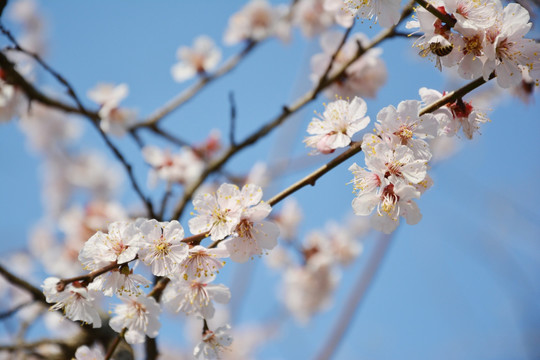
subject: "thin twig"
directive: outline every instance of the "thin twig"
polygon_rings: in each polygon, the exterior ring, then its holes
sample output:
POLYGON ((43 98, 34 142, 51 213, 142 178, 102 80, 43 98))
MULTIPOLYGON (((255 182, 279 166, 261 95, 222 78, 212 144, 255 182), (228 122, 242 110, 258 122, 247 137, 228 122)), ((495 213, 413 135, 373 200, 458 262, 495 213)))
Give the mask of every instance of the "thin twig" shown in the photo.
POLYGON ((93 282, 93 280, 99 276, 104 274, 117 268, 123 265, 127 264, 127 263, 119 265, 116 261, 99 269, 95 270, 88 274, 70 278, 64 279, 59 280, 57 287, 59 291, 63 291, 66 285, 75 282, 81 282, 85 286, 93 282))
POLYGON ((236 108, 234 96, 234 95, 233 91, 229 92, 230 114, 230 124, 229 139, 231 146, 235 146, 236 144, 235 139, 236 117, 236 108))
POLYGON ((1 265, 0 266, 0 274, 4 276, 7 281, 13 285, 26 291, 31 294, 34 300, 39 301, 45 304, 49 304, 46 301, 45 296, 40 289, 37 288, 32 285, 24 280, 16 276, 10 272, 1 265))
POLYGON ((135 127, 147 127, 157 123, 169 114, 190 100, 202 90, 208 84, 233 70, 260 42, 254 41, 249 41, 241 52, 233 57, 228 61, 222 67, 212 74, 201 77, 197 83, 188 89, 184 91, 172 99, 161 108, 157 110, 146 119, 138 123, 135 127))
POLYGON ((449 15, 441 12, 435 7, 431 4, 429 3, 425 0, 415 0, 418 4, 424 8, 436 17, 446 24, 451 27, 454 27, 456 23, 456 19, 449 15))
POLYGON ((338 347, 351 323, 362 302, 379 269, 392 239, 392 235, 388 235, 382 234, 381 238, 377 240, 376 246, 365 268, 360 274, 350 295, 336 323, 329 333, 329 338, 323 346, 321 352, 317 355, 316 360, 325 360, 330 359, 338 347))
POLYGON ((120 342, 124 337, 125 333, 127 332, 127 328, 124 328, 116 337, 111 345, 108 350, 104 359, 105 360, 110 360, 120 342))
POLYGON ((15 45, 15 49, 26 54, 35 59, 41 66, 61 83, 66 89, 68 94, 75 102, 80 110, 83 110, 84 108, 74 89, 70 84, 60 73, 56 71, 43 60, 40 55, 36 53, 23 48, 19 44, 11 33, 0 24, 0 31, 15 45))
POLYGON ((28 306, 34 303, 35 301, 36 300, 32 300, 30 301, 24 302, 16 306, 11 309, 4 312, 0 313, 0 320, 7 318, 13 315, 23 308, 28 306))
POLYGON ((15 68, 14 64, 0 51, 0 67, 6 72, 6 81, 19 87, 26 95, 29 99, 37 101, 44 105, 62 110, 68 113, 74 113, 82 115, 89 119, 118 160, 122 163, 127 173, 133 188, 146 206, 149 216, 153 217, 154 214, 150 200, 145 197, 137 182, 133 173, 132 167, 118 149, 104 132, 99 125, 100 118, 97 113, 88 110, 80 105, 78 108, 51 98, 42 93, 25 79, 15 68))
MULTIPOLYGON (((336 49, 332 55, 326 69, 321 76, 313 92, 314 99, 320 91, 326 86, 324 85, 328 79, 328 77, 336 59, 342 48, 346 42, 355 24, 355 19, 353 19, 351 26, 347 28, 343 36, 341 41, 336 49)), ((361 44, 357 44, 359 45, 359 51, 361 48, 361 44)))

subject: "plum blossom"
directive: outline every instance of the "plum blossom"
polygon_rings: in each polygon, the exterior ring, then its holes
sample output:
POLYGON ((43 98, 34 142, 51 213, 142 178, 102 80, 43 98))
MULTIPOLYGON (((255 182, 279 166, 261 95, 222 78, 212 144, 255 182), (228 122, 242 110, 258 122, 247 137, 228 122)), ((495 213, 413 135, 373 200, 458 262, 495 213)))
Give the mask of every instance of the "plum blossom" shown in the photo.
POLYGON ((196 195, 193 201, 194 209, 198 212, 197 216, 190 219, 188 223, 191 233, 198 234, 206 232, 210 232, 211 240, 220 240, 232 234, 234 229, 239 223, 242 210, 241 195, 240 191, 237 186, 230 184, 222 184, 218 189, 215 194, 200 194, 196 195))
POLYGON ((244 262, 254 255, 262 255, 264 249, 271 250, 276 246, 279 229, 275 224, 264 220, 270 213, 272 209, 270 205, 261 201, 262 197, 262 190, 258 185, 248 184, 242 188, 240 195, 242 207, 241 217, 232 237, 224 241, 224 245, 229 253, 231 260, 238 262, 244 262))
POLYGON ((165 290, 163 294, 163 303, 172 311, 177 312, 182 311, 188 315, 193 314, 197 314, 201 316, 205 319, 211 319, 214 315, 215 310, 213 305, 213 301, 223 304, 229 303, 231 295, 230 291, 225 285, 219 284, 210 284, 214 280, 211 278, 204 282, 200 282, 195 280, 185 281, 182 279, 174 279, 165 290))
POLYGON ((207 36, 201 35, 194 40, 193 48, 183 46, 178 49, 177 56, 180 62, 174 65, 171 70, 174 81, 181 82, 193 77, 198 74, 204 74, 211 70, 215 69, 221 59, 221 51, 216 46, 213 40, 207 36))
POLYGON ((298 226, 301 221, 303 217, 302 210, 297 201, 293 198, 287 198, 280 212, 276 216, 275 220, 280 229, 280 236, 284 239, 290 241, 295 239, 297 235, 298 226))
POLYGON ((138 274, 134 274, 127 264, 123 264, 123 265, 95 278, 92 283, 89 284, 88 289, 96 291, 102 291, 105 296, 113 296, 113 294, 124 295, 122 294, 131 295, 129 294, 138 295, 142 293, 141 287, 147 287, 152 283, 143 276, 138 274))
POLYGON ((116 86, 114 84, 104 83, 100 83, 94 88, 89 90, 87 94, 89 98, 97 103, 101 106, 98 113, 101 119, 100 126, 103 131, 118 136, 123 136, 131 126, 135 125, 136 119, 136 111, 119 107, 120 102, 128 95, 129 90, 127 84, 120 84, 116 86))
POLYGON ((325 0, 300 0, 293 8, 293 23, 301 28, 303 34, 307 37, 312 37, 326 30, 334 24, 334 12, 325 10, 325 0))
POLYGON ((161 325, 158 318, 161 311, 160 306, 153 297, 139 296, 121 296, 119 297, 123 304, 117 305, 114 310, 115 315, 109 322, 110 327, 115 331, 119 333, 126 327, 125 340, 130 344, 142 343, 145 339, 145 335, 151 338, 155 338, 158 334, 161 325))
POLYGON ((389 147, 386 143, 382 143, 375 146, 375 156, 366 156, 366 166, 371 170, 377 174, 381 174, 391 182, 396 183, 403 180, 415 184, 420 182, 425 178, 427 169, 426 160, 416 158, 412 150, 403 145, 398 145, 394 148, 389 147))
POLYGON ((189 147, 183 147, 179 153, 172 153, 168 150, 163 150, 155 146, 145 146, 142 151, 145 161, 153 168, 149 174, 149 183, 153 186, 158 178, 162 179, 168 182, 185 184, 189 184, 199 177, 204 168, 204 164, 200 157, 189 147))
POLYGON ((101 319, 95 307, 94 298, 87 289, 77 282, 66 285, 63 291, 59 291, 57 286, 60 280, 55 277, 50 277, 44 280, 42 287, 48 303, 56 303, 49 308, 52 310, 58 310, 62 309, 66 317, 74 321, 79 320, 92 325, 95 329, 101 327, 101 319))
POLYGON ((203 333, 202 341, 198 343, 194 349, 193 355, 197 359, 202 359, 206 360, 215 359, 221 359, 221 352, 225 350, 225 348, 231 345, 233 340, 229 334, 230 330, 230 325, 226 325, 216 329, 214 332, 208 329, 203 333))
POLYGON ((501 87, 506 88, 517 85, 523 78, 520 66, 526 67, 529 71, 529 75, 534 79, 537 86, 540 78, 540 45, 533 40, 524 38, 529 31, 533 24, 528 21, 530 17, 527 10, 520 5, 515 3, 511 3, 506 6, 502 12, 500 21, 490 29, 488 30, 484 47, 487 59, 484 63, 483 72, 486 81, 494 70, 497 76, 497 82, 501 87))
POLYGON ((185 281, 196 280, 202 282, 207 282, 211 279, 215 278, 217 272, 224 266, 225 262, 217 259, 230 256, 228 252, 221 244, 216 248, 208 249, 202 246, 197 245, 189 249, 188 255, 180 265, 180 275, 185 281))
POLYGON ((398 23, 401 15, 400 8, 401 0, 344 0, 344 4, 352 16, 356 16, 365 19, 371 19, 375 17, 376 21, 383 27, 390 27, 398 23))
POLYGON ((95 270, 104 266, 108 265, 112 262, 116 262, 119 264, 123 264, 132 260, 137 256, 140 234, 133 223, 125 221, 118 221, 110 224, 108 228, 108 233, 104 233, 99 231, 88 240, 80 252, 79 259, 86 270, 95 270))
POLYGON ((323 114, 318 116, 321 118, 313 118, 306 131, 313 136, 307 137, 304 141, 307 146, 315 148, 317 152, 325 154, 332 153, 338 148, 346 147, 351 143, 351 139, 354 134, 363 129, 369 124, 370 120, 369 116, 365 116, 367 110, 367 106, 364 100, 356 96, 352 101, 339 99, 327 105, 323 114))
POLYGON ((418 115, 422 105, 421 101, 411 100, 407 100, 399 103, 397 109, 390 105, 380 110, 377 116, 377 121, 375 125, 376 133, 392 147, 399 145, 404 145, 410 148, 416 158, 429 160, 431 156, 428 144, 422 139, 431 139, 438 135, 439 124, 435 116, 431 114, 418 115))
POLYGON ((233 15, 229 20, 229 24, 224 36, 224 42, 229 45, 235 44, 245 40, 259 41, 271 36, 276 36, 285 41, 289 39, 290 28, 286 16, 288 12, 288 8, 284 5, 273 7, 265 0, 252 0, 239 12, 233 15))
POLYGON ((139 244, 139 257, 143 263, 152 266, 152 273, 157 276, 165 276, 170 274, 177 270, 179 265, 186 257, 188 253, 188 246, 180 241, 184 238, 184 230, 178 221, 174 220, 170 222, 158 222, 155 218, 144 222, 138 226, 142 234, 139 244))
POLYGON ((23 102, 24 98, 18 89, 14 85, 8 84, 5 80, 5 73, 3 69, 0 69, 0 123, 8 121, 15 116, 19 115, 23 107, 23 102))
MULTIPOLYGON (((325 95, 330 98, 337 94, 338 96, 347 98, 357 96, 364 98, 374 98, 382 85, 386 82, 387 74, 386 68, 384 63, 380 58, 382 50, 377 48, 369 50, 347 67, 345 71, 336 82, 328 87, 325 91, 325 95)), ((311 59, 311 66, 312 72, 311 79, 314 83, 318 83, 322 75, 326 72, 328 65, 337 49, 344 35, 338 32, 331 31, 323 34, 320 41, 323 53, 315 54, 311 59)), ((329 76, 332 76, 356 56, 359 44, 366 46, 369 42, 368 38, 363 34, 359 33, 354 33, 346 42, 337 54, 332 64, 329 76)))
POLYGON ((105 355, 102 350, 98 347, 89 348, 88 346, 84 345, 79 347, 78 347, 75 353, 75 359, 78 360, 101 360, 105 359, 105 355))
POLYGON ((286 270, 283 280, 282 297, 281 297, 290 313, 298 320, 305 323, 317 312, 325 309, 331 304, 332 294, 339 281, 339 276, 333 269, 328 261, 309 261, 306 267, 291 267, 286 270))
MULTIPOLYGON (((456 134, 460 128, 468 139, 472 139, 475 133, 479 131, 481 124, 489 121, 485 114, 476 107, 470 102, 466 102, 459 98, 459 99, 436 110, 433 114, 439 123, 440 127, 439 131, 440 135, 452 136, 456 134)), ((443 94, 433 89, 421 88, 419 91, 422 100, 427 104, 433 103, 443 97, 443 94)))
POLYGON ((376 207, 377 209, 376 213, 372 216, 371 221, 373 228, 388 234, 394 231, 399 224, 399 216, 404 217, 409 225, 413 225, 419 222, 422 216, 417 205, 413 199, 420 197, 420 192, 410 185, 401 182, 396 185, 392 183, 380 188, 377 192, 361 193, 353 200, 352 205, 354 211, 356 215, 366 216, 371 214, 376 207))

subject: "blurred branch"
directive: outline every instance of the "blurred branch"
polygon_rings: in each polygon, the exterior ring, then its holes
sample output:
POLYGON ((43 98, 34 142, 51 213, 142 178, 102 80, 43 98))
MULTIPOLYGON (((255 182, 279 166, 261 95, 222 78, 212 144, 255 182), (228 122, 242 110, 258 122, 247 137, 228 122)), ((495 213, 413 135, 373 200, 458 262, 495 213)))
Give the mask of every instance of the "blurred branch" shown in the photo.
POLYGON ((24 302, 18 305, 17 305, 11 309, 4 312, 0 313, 0 320, 7 318, 13 315, 25 307, 30 305, 34 303, 34 299, 30 301, 24 302))
MULTIPOLYGON (((112 142, 99 125, 100 117, 96 112, 89 111, 79 103, 77 108, 49 97, 41 92, 24 78, 15 68, 14 64, 5 56, 3 52, 0 52, 0 67, 5 71, 7 82, 17 86, 22 90, 29 99, 37 101, 43 105, 59 109, 68 113, 74 113, 82 115, 89 119, 113 153, 117 159, 121 162, 127 172, 133 188, 139 197, 144 203, 149 215, 155 217, 150 199, 146 198, 138 184, 133 173, 132 167, 119 150, 112 142)), ((73 97, 79 101, 73 90, 73 97)))
POLYGON ((229 139, 231 146, 235 146, 236 142, 235 139, 236 117, 236 106, 235 101, 234 94, 231 90, 231 92, 229 92, 230 114, 230 124, 229 139))
POLYGON ((46 301, 45 296, 40 289, 37 288, 32 285, 24 280, 16 276, 10 272, 1 265, 0 266, 0 274, 10 283, 15 286, 28 292, 32 296, 34 300, 41 302, 47 305, 49 304, 46 301))
POLYGON ((123 340, 125 334, 127 330, 127 328, 125 328, 117 335, 107 351, 104 360, 108 360, 111 359, 111 358, 119 344, 121 340, 123 340))
POLYGON ((37 62, 48 72, 60 82, 66 89, 68 94, 75 102, 80 110, 84 112, 84 108, 74 89, 65 78, 51 67, 41 58, 39 54, 28 50, 21 47, 12 34, 0 24, 0 30, 14 45, 16 50, 21 52, 33 58, 37 62))
POLYGON ((134 128, 145 127, 149 127, 155 124, 172 112, 190 100, 202 90, 208 84, 233 70, 260 42, 254 41, 253 40, 248 42, 243 50, 238 54, 229 59, 222 67, 212 74, 202 76, 197 83, 190 88, 179 94, 168 102, 162 108, 158 109, 146 119, 138 123, 134 128))
POLYGON ((359 308, 379 270, 383 259, 388 250, 394 232, 389 235, 382 234, 380 239, 377 240, 374 251, 369 259, 365 269, 361 272, 349 297, 337 321, 334 326, 329 332, 329 337, 323 346, 321 352, 316 356, 316 360, 326 360, 331 358, 341 342, 344 338, 346 332, 350 326, 359 308))

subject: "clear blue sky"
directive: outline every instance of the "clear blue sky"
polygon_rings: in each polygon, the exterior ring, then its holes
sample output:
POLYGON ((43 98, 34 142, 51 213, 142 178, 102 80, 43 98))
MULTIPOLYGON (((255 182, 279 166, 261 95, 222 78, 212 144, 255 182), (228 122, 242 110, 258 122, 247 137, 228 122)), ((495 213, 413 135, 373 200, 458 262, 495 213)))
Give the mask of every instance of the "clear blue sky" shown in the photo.
MULTIPOLYGON (((537 277, 540 272, 540 192, 540 140, 539 106, 537 102, 527 106, 511 98, 491 104, 490 121, 481 129, 482 135, 472 141, 461 140, 461 150, 455 156, 431 169, 435 184, 418 202, 424 217, 417 226, 403 226, 398 230, 383 265, 335 359, 531 359, 540 357, 540 284, 537 277)), ((82 95, 98 82, 127 82, 131 93, 123 104, 137 108, 142 115, 148 114, 188 85, 175 83, 170 76, 170 67, 176 62, 175 51, 181 45, 191 45, 195 37, 205 33, 220 43, 229 17, 243 5, 244 1, 100 1, 86 2, 59 0, 39 3, 48 23, 49 52, 46 60, 62 73, 82 95)), ((212 127, 227 135, 229 123, 228 92, 234 91, 238 110, 237 138, 241 139, 278 113, 282 105, 290 103, 311 85, 307 80, 310 55, 318 50, 317 41, 306 41, 296 30, 291 42, 284 45, 275 39, 263 44, 233 73, 211 85, 194 100, 165 120, 165 128, 193 142, 201 141, 212 127)), ((3 257, 9 251, 24 248, 29 231, 43 213, 40 195, 39 157, 27 151, 24 138, 15 123, 0 125, 0 226, 3 257)), ((445 79, 430 63, 417 57, 410 39, 400 38, 384 43, 384 56, 389 72, 389 80, 377 99, 368 101, 368 113, 373 120, 380 108, 407 99, 418 99, 418 88, 425 86, 444 90, 445 79)), ((326 337, 366 260, 364 256, 344 272, 332 309, 317 316, 305 327, 290 321, 283 326, 281 334, 260 349, 257 359, 307 359, 313 357, 326 337)), ((304 233, 330 219, 341 220, 351 212, 352 189, 345 185, 352 177, 347 170, 350 160, 322 179, 315 188, 305 188, 296 195, 305 212, 304 233)), ((257 265, 230 265, 233 270, 223 274, 223 282, 229 285, 237 266, 255 271, 253 287, 247 292, 240 320, 247 322, 263 318, 275 309, 279 275, 266 269, 262 261, 256 259, 257 265)), ((287 134, 277 132, 266 140, 233 159, 226 169, 235 173, 245 172, 255 160, 269 161, 268 152, 287 134)), ((322 96, 293 120, 299 129, 292 157, 307 153, 301 140, 314 110, 322 111, 322 96)), ((118 142, 135 166, 141 184, 146 182, 146 169, 129 138, 118 142)), ((88 128, 80 144, 82 148, 98 148, 110 156, 93 129, 88 128)), ((268 197, 314 168, 309 168, 287 175, 268 193, 268 197)), ((169 324, 163 342, 179 341, 178 329, 169 324)), ((127 185, 120 198, 130 205, 138 200, 127 185)), ((355 30, 373 34, 380 29, 366 21, 355 30)), ((240 46, 223 47, 224 59, 239 51, 240 46)), ((366 241, 366 256, 372 247, 375 237, 366 241)), ((354 160, 361 163, 363 155, 354 160)))

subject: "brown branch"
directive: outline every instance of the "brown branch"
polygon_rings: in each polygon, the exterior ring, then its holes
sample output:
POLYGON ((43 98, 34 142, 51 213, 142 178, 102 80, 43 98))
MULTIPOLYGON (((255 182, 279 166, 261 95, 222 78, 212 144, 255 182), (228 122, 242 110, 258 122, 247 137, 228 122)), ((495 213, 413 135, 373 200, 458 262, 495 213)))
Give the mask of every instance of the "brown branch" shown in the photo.
POLYGON ((157 110, 146 119, 138 123, 135 128, 152 126, 157 123, 166 116, 190 100, 202 90, 208 84, 233 70, 260 42, 254 41, 250 41, 242 51, 227 61, 222 67, 212 74, 201 77, 197 83, 188 89, 184 91, 172 99, 161 108, 157 110))
POLYGON ((363 48, 359 48, 356 54, 334 74, 323 81, 321 81, 311 90, 298 99, 295 103, 290 106, 284 106, 281 113, 276 117, 258 130, 253 133, 240 143, 235 145, 231 145, 221 156, 209 164, 198 178, 190 186, 186 188, 182 197, 175 208, 172 218, 179 219, 185 208, 195 192, 198 188, 207 178, 211 174, 221 169, 224 164, 237 153, 247 147, 255 143, 280 125, 292 114, 298 111, 315 99, 321 91, 339 79, 343 75, 350 65, 369 50, 379 44, 384 40, 392 37, 396 28, 399 24, 412 10, 413 1, 411 1, 405 9, 399 22, 394 26, 384 30, 373 39, 370 44, 363 48))
POLYGON ((360 274, 350 295, 336 323, 329 333, 329 337, 323 346, 321 351, 316 358, 316 360, 325 360, 330 359, 343 339, 346 332, 350 326, 360 306, 368 291, 370 286, 375 278, 390 244, 393 235, 386 235, 382 234, 381 238, 377 240, 376 246, 365 268, 360 274))
POLYGON ((31 301, 24 302, 16 306, 11 309, 4 312, 0 313, 0 320, 7 318, 13 315, 23 308, 33 304, 35 300, 31 300, 31 301))
MULTIPOLYGON (((350 27, 347 28, 343 36, 341 41, 336 49, 332 55, 326 69, 325 70, 319 80, 312 94, 316 97, 319 91, 322 90, 325 83, 328 79, 331 70, 334 64, 334 62, 342 48, 346 42, 348 38, 355 23, 355 19, 353 19, 353 22, 350 27)), ((361 47, 359 43, 359 51, 361 47)))
POLYGON ((279 193, 267 201, 269 205, 273 206, 293 193, 308 185, 314 186, 317 180, 325 174, 340 164, 361 151, 362 142, 353 142, 348 149, 318 169, 279 193))
MULTIPOLYGON (((85 286, 93 282, 95 278, 99 276, 115 269, 125 264, 118 265, 116 261, 99 269, 95 270, 88 274, 70 278, 66 279, 60 279, 57 285, 58 291, 63 291, 66 285, 75 282, 81 282, 85 286)), ((130 260, 132 261, 136 259, 130 260)))
POLYGON ((30 100, 34 100, 46 106, 55 108, 69 113, 73 113, 82 115, 89 119, 118 160, 122 163, 127 173, 133 188, 145 205, 149 215, 153 217, 154 214, 150 200, 145 197, 135 178, 132 167, 118 149, 111 141, 107 134, 105 134, 99 125, 100 118, 97 113, 88 110, 80 105, 80 107, 74 107, 49 97, 44 94, 26 80, 15 68, 14 64, 0 51, 0 66, 4 71, 6 75, 6 81, 9 83, 19 87, 26 95, 30 100))
POLYGON ((425 0, 415 0, 416 4, 417 3, 424 8, 429 12, 446 24, 451 27, 454 27, 457 21, 451 16, 440 11, 435 7, 431 4, 429 3, 425 0))
POLYGON ((105 356, 104 360, 108 360, 111 359, 111 358, 114 353, 120 342, 124 337, 125 333, 127 332, 127 328, 123 328, 121 332, 117 335, 113 342, 110 346, 105 356))
POLYGON ((452 92, 448 93, 440 99, 427 106, 420 111, 419 115, 421 115, 432 112, 447 104, 455 101, 461 98, 468 93, 474 90, 484 84, 488 81, 496 77, 493 72, 486 81, 483 77, 481 77, 467 84, 461 88, 452 92))
POLYGON ((35 287, 29 283, 13 274, 6 269, 0 264, 0 274, 4 276, 7 281, 13 285, 26 291, 32 296, 34 300, 39 301, 43 303, 49 305, 46 301, 45 296, 40 289, 35 287))
POLYGON ((56 71, 43 60, 40 55, 36 53, 23 48, 19 44, 11 33, 0 24, 0 30, 14 45, 16 50, 26 54, 31 57, 37 62, 48 72, 60 82, 66 89, 68 94, 75 102, 80 110, 84 112, 84 108, 74 89, 70 84, 61 74, 56 71))

